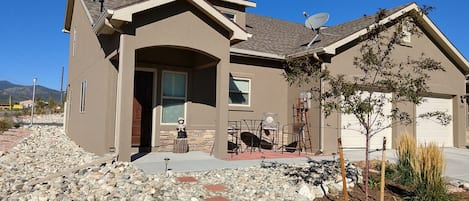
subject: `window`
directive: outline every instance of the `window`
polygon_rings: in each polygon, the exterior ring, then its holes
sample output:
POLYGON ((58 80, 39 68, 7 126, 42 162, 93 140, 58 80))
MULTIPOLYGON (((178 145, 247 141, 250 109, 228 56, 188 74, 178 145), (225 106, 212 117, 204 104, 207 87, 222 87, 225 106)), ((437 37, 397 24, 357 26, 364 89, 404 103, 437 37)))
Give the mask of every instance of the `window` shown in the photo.
POLYGON ((230 77, 229 90, 229 104, 232 105, 249 106, 250 104, 250 79, 240 78, 236 78, 230 77))
POLYGON ((234 22, 236 21, 236 15, 231 13, 222 13, 223 15, 229 19, 234 22))
POLYGON ((185 118, 186 87, 187 77, 186 73, 172 72, 163 72, 162 79, 162 88, 163 86, 162 95, 162 112, 161 123, 177 123, 179 117, 185 118))
POLYGON ((87 81, 85 80, 83 81, 82 81, 81 85, 80 102, 80 112, 82 112, 82 113, 86 111, 86 95, 87 81))

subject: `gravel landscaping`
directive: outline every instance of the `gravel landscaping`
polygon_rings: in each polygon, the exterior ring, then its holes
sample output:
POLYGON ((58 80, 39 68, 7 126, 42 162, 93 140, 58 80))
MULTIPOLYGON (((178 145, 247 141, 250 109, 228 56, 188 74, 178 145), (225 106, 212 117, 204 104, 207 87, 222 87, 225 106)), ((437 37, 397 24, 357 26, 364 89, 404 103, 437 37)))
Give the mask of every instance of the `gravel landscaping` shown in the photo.
MULTIPOLYGON (((292 165, 276 163, 262 163, 255 167, 236 169, 215 170, 200 172, 173 173, 169 172, 156 175, 147 175, 131 163, 116 161, 113 156, 100 156, 84 151, 65 135, 62 126, 49 123, 58 123, 62 121, 62 115, 50 115, 34 119, 36 124, 31 129, 33 133, 13 148, 0 154, 0 200, 188 200, 192 201, 201 200, 209 200, 213 198, 221 198, 232 200, 310 200, 328 193, 338 193, 342 187, 339 165, 338 161, 312 161, 308 163, 292 165), (180 178, 192 178, 187 181, 180 178)), ((356 183, 360 177, 360 171, 348 163, 347 169, 348 177, 347 182, 350 187, 356 183)))

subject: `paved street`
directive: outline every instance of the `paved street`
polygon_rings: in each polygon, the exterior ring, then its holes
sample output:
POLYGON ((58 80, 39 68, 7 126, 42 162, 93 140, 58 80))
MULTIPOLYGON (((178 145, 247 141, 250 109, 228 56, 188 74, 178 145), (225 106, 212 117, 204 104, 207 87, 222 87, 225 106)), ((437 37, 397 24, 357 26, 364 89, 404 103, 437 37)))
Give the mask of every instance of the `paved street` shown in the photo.
MULTIPOLYGON (((469 182, 469 173, 468 169, 469 165, 469 149, 445 148, 444 151, 446 162, 446 169, 444 175, 452 179, 462 180, 468 182, 469 182)), ((355 161, 356 160, 360 160, 364 159, 364 151, 359 151, 353 150, 355 151, 346 151, 345 158, 355 161)), ((388 150, 386 153, 387 160, 395 162, 397 158, 395 150, 388 150)), ((371 159, 381 159, 381 152, 375 152, 371 154, 371 159)))

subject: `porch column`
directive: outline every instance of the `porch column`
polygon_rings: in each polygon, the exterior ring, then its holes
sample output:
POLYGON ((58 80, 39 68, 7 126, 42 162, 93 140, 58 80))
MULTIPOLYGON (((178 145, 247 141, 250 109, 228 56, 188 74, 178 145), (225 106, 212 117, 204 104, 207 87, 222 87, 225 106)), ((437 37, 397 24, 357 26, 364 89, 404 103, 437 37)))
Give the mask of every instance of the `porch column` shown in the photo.
POLYGON ((228 116, 228 100, 229 92, 228 94, 229 88, 229 58, 225 59, 221 59, 217 67, 216 90, 216 130, 213 153, 216 158, 221 159, 226 159, 227 153, 227 138, 228 116))
POLYGON ((123 161, 130 161, 131 151, 131 139, 133 99, 134 78, 135 66, 135 51, 130 42, 131 36, 123 34, 120 36, 119 59, 119 65, 117 81, 116 113, 115 134, 115 139, 116 151, 118 154, 118 160, 123 161))

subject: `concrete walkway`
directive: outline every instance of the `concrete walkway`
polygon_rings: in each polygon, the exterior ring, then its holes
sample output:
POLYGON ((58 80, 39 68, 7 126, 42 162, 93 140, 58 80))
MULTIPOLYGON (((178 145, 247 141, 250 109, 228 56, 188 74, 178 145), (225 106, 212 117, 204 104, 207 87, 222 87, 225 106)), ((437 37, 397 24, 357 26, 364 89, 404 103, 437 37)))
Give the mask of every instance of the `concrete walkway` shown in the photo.
MULTIPOLYGON (((239 160, 235 161, 221 160, 215 158, 204 152, 193 151, 188 153, 179 154, 164 152, 156 152, 145 155, 133 161, 134 164, 148 174, 153 174, 165 172, 165 162, 164 158, 169 158, 168 168, 175 172, 205 171, 215 169, 252 167, 253 166, 260 166, 262 159, 254 160, 239 160)), ((444 151, 447 164, 446 167, 445 175, 451 179, 455 179, 469 182, 469 172, 467 168, 469 167, 469 149, 445 148, 444 151)), ((357 161, 364 160, 365 155, 363 150, 346 150, 344 153, 346 160, 353 161, 357 161)), ((266 159, 265 162, 273 162, 273 161, 290 164, 307 162, 307 158, 303 157, 301 158, 286 158, 266 159)), ((397 160, 395 150, 387 150, 386 154, 387 160, 394 162, 397 160)), ((324 160, 322 159, 332 160, 338 156, 315 156, 311 159, 318 160, 324 160)), ((370 154, 370 159, 381 159, 381 152, 374 152, 370 154)))

